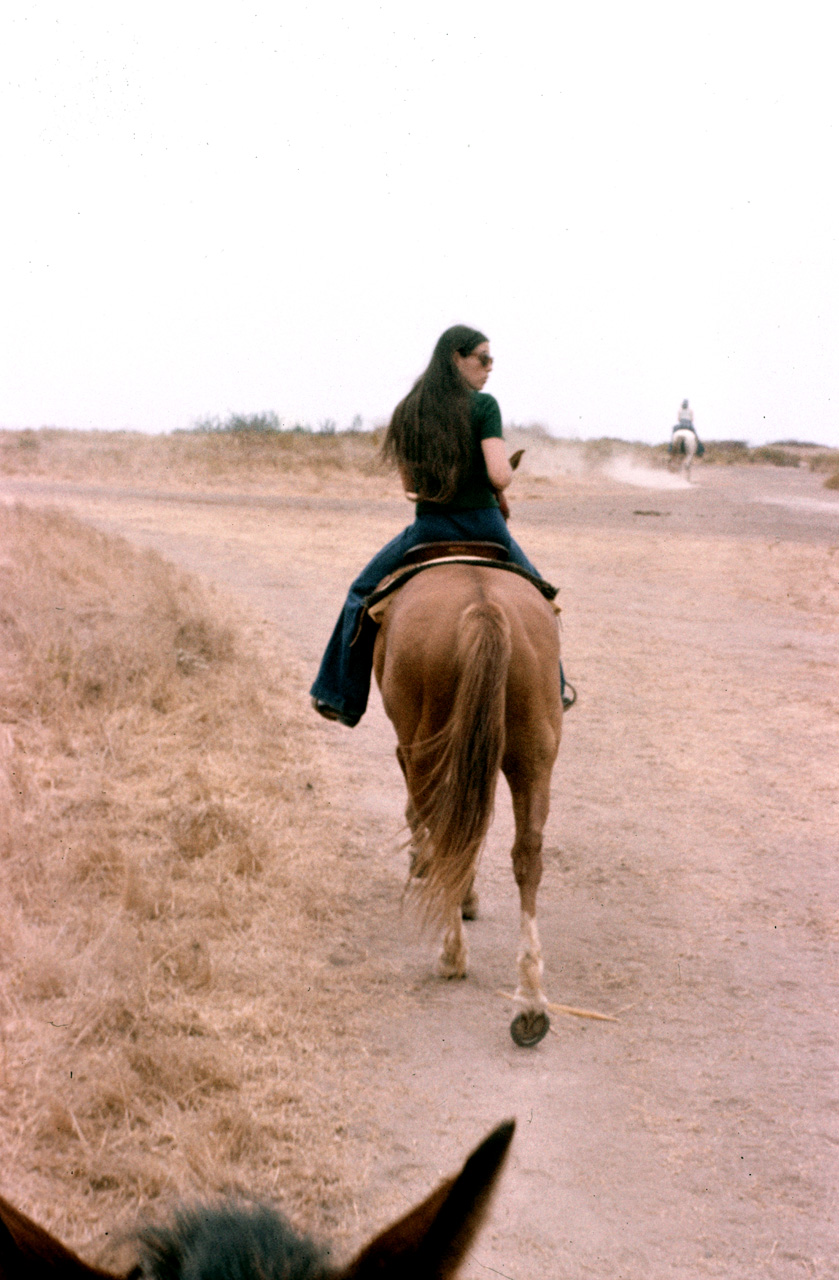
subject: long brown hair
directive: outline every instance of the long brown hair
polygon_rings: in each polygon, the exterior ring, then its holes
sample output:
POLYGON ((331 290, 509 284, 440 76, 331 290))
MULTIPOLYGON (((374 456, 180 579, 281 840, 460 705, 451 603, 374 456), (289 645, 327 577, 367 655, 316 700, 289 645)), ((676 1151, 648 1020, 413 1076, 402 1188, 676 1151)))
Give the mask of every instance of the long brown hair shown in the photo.
POLYGON ((382 447, 382 457, 407 472, 413 489, 421 499, 445 503, 450 501, 470 467, 474 449, 470 412, 470 389, 454 364, 453 356, 455 352, 465 357, 488 338, 480 332, 467 326, 457 325, 446 330, 438 340, 427 368, 404 399, 395 408, 382 447))

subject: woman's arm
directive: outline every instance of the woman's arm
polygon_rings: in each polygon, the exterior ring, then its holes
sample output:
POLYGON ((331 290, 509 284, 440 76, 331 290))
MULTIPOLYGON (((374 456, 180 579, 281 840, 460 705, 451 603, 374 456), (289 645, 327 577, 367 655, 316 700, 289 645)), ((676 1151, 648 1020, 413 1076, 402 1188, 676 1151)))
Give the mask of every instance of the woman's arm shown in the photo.
POLYGON ((497 437, 489 437, 480 441, 490 482, 497 491, 503 491, 510 483, 513 475, 513 471, 508 460, 504 440, 497 437))
POLYGON ((489 479, 495 490, 501 512, 506 521, 510 516, 510 509, 504 491, 512 479, 513 470, 507 457, 505 445, 503 439, 496 437, 482 438, 481 445, 489 479))

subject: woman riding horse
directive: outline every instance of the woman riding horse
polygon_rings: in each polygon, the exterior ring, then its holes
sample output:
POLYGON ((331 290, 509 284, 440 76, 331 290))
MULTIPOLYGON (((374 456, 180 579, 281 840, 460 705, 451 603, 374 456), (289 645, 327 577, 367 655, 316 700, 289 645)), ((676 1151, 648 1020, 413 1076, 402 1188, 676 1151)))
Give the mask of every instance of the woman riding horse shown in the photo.
MULTIPOLYGON (((311 690, 313 707, 325 718, 353 728, 365 712, 369 693, 376 629, 364 613, 364 602, 384 577, 396 570, 411 547, 430 542, 491 541, 504 545, 512 562, 540 576, 506 528, 509 509, 504 493, 513 476, 504 445, 500 409, 495 399, 482 391, 493 364, 488 339, 479 331, 459 324, 445 331, 438 340, 427 368, 395 410, 382 447, 383 457, 398 468, 407 494, 416 498, 416 519, 371 560, 352 584, 311 690)), ((560 670, 564 708, 574 704, 576 694, 560 670)))

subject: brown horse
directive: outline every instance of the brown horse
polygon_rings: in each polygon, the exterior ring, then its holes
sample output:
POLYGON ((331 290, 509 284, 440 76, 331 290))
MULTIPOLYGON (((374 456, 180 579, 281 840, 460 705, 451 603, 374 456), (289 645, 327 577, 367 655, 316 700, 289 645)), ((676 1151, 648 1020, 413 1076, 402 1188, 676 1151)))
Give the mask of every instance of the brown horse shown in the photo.
MULTIPOLYGON (((197 1280, 382 1280, 447 1280, 455 1275, 481 1223, 512 1138, 515 1122, 509 1121, 497 1127, 471 1155, 458 1175, 443 1182, 427 1199, 372 1240, 348 1266, 336 1269, 328 1262, 328 1253, 295 1233, 286 1220, 265 1206, 232 1205, 200 1208, 177 1214, 173 1227, 142 1231, 137 1245, 141 1260, 121 1280, 167 1280, 185 1275, 197 1280)), ((116 1274, 89 1266, 42 1228, 0 1197, 0 1280, 119 1280, 116 1274)))
POLYGON ((445 933, 438 969, 443 977, 464 977, 467 969, 467 948, 462 918, 467 915, 477 860, 491 820, 498 772, 503 771, 511 790, 516 832, 511 858, 522 905, 516 1000, 519 1010, 510 1031, 518 1045, 535 1045, 548 1031, 547 1001, 541 985, 543 965, 536 919, 536 898, 542 871, 542 835, 549 809, 551 775, 560 742, 562 713, 560 693, 558 628, 553 608, 530 581, 507 571, 474 565, 434 564, 399 588, 382 620, 375 647, 374 668, 385 708, 398 736, 397 754, 409 791, 406 815, 412 834, 412 869, 427 917, 445 933))

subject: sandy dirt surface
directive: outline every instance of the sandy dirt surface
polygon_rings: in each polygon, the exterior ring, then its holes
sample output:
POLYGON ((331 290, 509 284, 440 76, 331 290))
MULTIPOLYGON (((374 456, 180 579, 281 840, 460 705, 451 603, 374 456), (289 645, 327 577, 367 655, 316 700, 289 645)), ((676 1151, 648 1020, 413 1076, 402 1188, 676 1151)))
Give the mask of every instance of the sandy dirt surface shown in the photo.
MULTIPOLYGON (((406 867, 400 844, 404 799, 391 730, 376 694, 360 727, 318 726, 334 769, 324 804, 332 808, 358 870, 357 906, 329 959, 354 970, 369 999, 369 1062, 362 1079, 378 1147, 358 1194, 359 1238, 422 1195, 497 1121, 512 1114, 520 1124, 494 1213, 462 1272, 467 1280, 539 1278, 826 1277, 839 1275, 839 979, 839 874, 837 623, 839 619, 839 500, 804 469, 702 468, 690 488, 658 471, 532 480, 513 510, 514 532, 545 576, 561 586, 565 664, 580 701, 568 718, 555 776, 539 915, 550 999, 618 1015, 615 1024, 555 1017, 553 1033, 535 1051, 516 1050, 507 1032, 512 1009, 496 992, 513 989, 518 900, 508 861, 513 822, 504 785, 480 874, 481 918, 469 927, 472 972, 466 982, 444 983, 433 978, 434 948, 416 937, 399 903, 406 867)), ((281 634, 313 674, 346 587, 360 565, 407 522, 410 510, 400 501, 223 493, 159 494, 5 479, 0 494, 34 503, 60 503, 103 528, 144 544, 236 595, 266 634, 281 634)))

